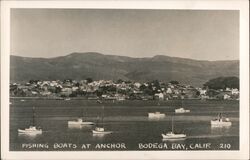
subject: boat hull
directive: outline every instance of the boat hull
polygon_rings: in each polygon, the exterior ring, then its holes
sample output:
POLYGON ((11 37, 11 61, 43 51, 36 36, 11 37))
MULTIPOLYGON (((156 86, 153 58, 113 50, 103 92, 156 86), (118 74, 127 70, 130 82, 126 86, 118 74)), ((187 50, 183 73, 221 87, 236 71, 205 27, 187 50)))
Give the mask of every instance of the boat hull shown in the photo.
POLYGON ((164 118, 166 115, 163 113, 156 114, 154 113, 148 113, 148 117, 151 118, 164 118))
POLYGON ((111 134, 113 132, 111 131, 100 131, 92 130, 93 134, 111 134))
POLYGON ((189 110, 175 110, 175 113, 189 113, 191 111, 189 110))
POLYGON ((215 121, 211 120, 211 125, 214 126, 223 127, 223 126, 227 127, 232 125, 232 122, 219 121, 215 121))
POLYGON ((69 120, 68 125, 94 125, 94 123, 92 122, 80 122, 74 121, 70 121, 69 120))
POLYGON ((175 135, 162 134, 163 139, 179 139, 186 138, 186 135, 184 134, 173 134, 175 135))
POLYGON ((18 133, 21 134, 42 134, 42 130, 26 130, 18 129, 18 133))

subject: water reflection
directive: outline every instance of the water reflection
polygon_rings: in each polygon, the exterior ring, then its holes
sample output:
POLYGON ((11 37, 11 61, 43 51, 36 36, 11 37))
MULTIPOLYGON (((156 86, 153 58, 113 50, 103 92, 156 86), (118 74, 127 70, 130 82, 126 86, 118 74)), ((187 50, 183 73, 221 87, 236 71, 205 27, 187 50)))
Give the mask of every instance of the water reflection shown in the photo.
POLYGON ((104 138, 105 136, 105 134, 94 134, 93 132, 93 138, 97 140, 100 140, 104 138))
POLYGON ((213 130, 224 129, 228 129, 232 126, 227 126, 215 125, 211 125, 211 129, 213 130))
POLYGON ((211 134, 216 135, 217 134, 221 135, 225 135, 226 133, 230 133, 230 130, 231 126, 211 126, 211 134))
POLYGON ((178 138, 174 139, 162 139, 163 142, 181 142, 186 140, 186 138, 178 138))
POLYGON ((68 128, 71 129, 79 129, 88 130, 92 129, 93 126, 89 125, 75 124, 68 124, 68 128))
POLYGON ((148 117, 148 120, 151 121, 157 121, 164 120, 165 117, 148 117))
POLYGON ((18 133, 18 137, 28 140, 33 140, 39 136, 43 135, 41 134, 43 133, 18 133))

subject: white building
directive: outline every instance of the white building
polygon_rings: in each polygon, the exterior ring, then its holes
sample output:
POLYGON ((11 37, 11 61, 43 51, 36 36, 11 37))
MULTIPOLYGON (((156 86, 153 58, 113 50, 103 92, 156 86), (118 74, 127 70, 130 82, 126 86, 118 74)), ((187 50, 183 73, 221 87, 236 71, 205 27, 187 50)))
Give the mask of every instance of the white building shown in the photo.
POLYGON ((138 88, 140 88, 141 84, 139 82, 135 82, 137 83, 134 83, 134 86, 138 88))
POLYGON ((167 89, 166 93, 171 94, 172 94, 172 92, 171 88, 167 88, 167 89))
POLYGON ((203 89, 199 90, 201 96, 202 95, 206 95, 207 91, 208 90, 201 90, 203 89))
POLYGON ((160 100, 163 100, 164 98, 164 94, 162 93, 156 93, 155 96, 159 97, 160 100))
POLYGON ((232 89, 231 92, 232 95, 239 95, 239 91, 236 87, 235 89, 232 89))
POLYGON ((226 94, 225 94, 223 98, 226 100, 226 99, 230 99, 231 98, 230 95, 226 94))

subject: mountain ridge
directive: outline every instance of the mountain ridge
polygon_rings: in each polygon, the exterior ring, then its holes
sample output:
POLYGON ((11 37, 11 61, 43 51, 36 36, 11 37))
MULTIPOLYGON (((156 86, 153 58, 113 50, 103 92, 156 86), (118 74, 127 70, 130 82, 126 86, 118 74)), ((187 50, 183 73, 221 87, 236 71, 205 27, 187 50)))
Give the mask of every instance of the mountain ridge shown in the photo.
POLYGON ((33 58, 10 55, 10 78, 11 82, 20 82, 29 81, 30 79, 53 80, 74 79, 78 80, 90 77, 95 80, 102 79, 108 79, 115 80, 120 79, 143 82, 144 81, 149 81, 157 79, 166 82, 172 80, 176 80, 182 83, 190 84, 196 86, 200 86, 210 79, 222 76, 239 76, 239 60, 212 61, 196 60, 184 58, 166 56, 164 55, 158 55, 151 57, 136 58, 124 56, 110 55, 106 55, 95 52, 88 52, 82 53, 78 52, 74 52, 65 56, 49 58, 33 58))

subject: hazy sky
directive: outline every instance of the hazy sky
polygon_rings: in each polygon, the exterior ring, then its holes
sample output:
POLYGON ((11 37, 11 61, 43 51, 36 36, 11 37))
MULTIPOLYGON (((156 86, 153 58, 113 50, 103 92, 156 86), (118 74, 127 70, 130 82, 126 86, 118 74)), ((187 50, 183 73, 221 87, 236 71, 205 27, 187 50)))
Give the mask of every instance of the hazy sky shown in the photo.
POLYGON ((164 55, 204 60, 226 60, 239 59, 239 11, 225 11, 199 10, 195 11, 187 10, 114 10, 102 9, 103 10, 92 9, 12 9, 11 14, 11 54, 16 55, 30 57, 53 57, 66 55, 73 52, 99 52, 105 54, 121 55, 133 57, 151 57, 155 55, 164 55))

